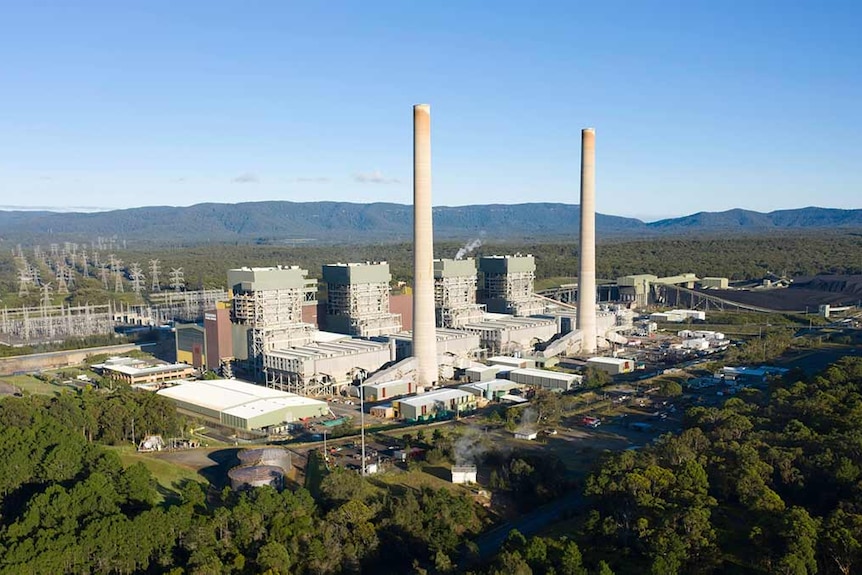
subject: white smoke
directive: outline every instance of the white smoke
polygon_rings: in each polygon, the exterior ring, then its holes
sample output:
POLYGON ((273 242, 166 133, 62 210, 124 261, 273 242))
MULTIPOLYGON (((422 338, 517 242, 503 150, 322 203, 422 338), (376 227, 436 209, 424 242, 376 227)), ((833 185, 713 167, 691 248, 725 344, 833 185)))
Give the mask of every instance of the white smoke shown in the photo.
POLYGON ((460 260, 473 251, 483 245, 483 241, 479 238, 475 238, 477 239, 472 240, 459 249, 456 254, 454 258, 456 260, 460 260))
POLYGON ((455 466, 473 465, 477 464, 482 454, 488 450, 484 436, 478 429, 470 427, 458 438, 453 447, 455 462, 455 466))
POLYGON ((519 425, 516 432, 521 433, 531 433, 536 431, 536 426, 538 413, 533 407, 528 407, 523 410, 520 418, 519 425))

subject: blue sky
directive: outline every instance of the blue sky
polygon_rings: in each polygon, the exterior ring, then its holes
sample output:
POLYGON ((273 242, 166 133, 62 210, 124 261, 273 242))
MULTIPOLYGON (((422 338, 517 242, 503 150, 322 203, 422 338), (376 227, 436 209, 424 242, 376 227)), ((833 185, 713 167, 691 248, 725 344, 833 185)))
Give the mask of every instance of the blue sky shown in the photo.
POLYGON ((597 211, 646 219, 739 207, 763 211, 809 206, 862 208, 862 45, 857 28, 862 16, 860 2, 709 1, 507 2, 320 1, 0 1, 0 204, 7 206, 78 206, 103 208, 267 200, 412 201, 412 104, 430 103, 432 111, 434 205, 536 202, 578 203, 580 128, 597 129, 597 211))

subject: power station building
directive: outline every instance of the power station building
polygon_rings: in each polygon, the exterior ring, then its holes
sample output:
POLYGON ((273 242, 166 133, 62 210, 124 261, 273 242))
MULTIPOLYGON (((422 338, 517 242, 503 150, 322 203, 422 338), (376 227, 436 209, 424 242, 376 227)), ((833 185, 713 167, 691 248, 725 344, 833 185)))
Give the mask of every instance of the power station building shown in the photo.
MULTIPOLYGON (((395 359, 394 344, 344 337, 312 342, 305 345, 267 351, 263 357, 263 367, 267 386, 305 395, 320 395, 334 393, 338 388, 351 383, 362 374, 372 372, 395 359)), ((318 336, 328 335, 324 332, 318 332, 318 336)))
POLYGON ((484 314, 483 306, 477 304, 477 272, 475 260, 471 258, 458 260, 454 259, 437 259, 433 261, 434 271, 434 293, 437 327, 444 328, 461 328, 466 324, 481 321, 484 314))
POLYGON ((242 268, 228 270, 228 285, 233 295, 231 315, 234 357, 239 360, 247 360, 252 373, 258 377, 263 363, 263 353, 274 349, 307 344, 312 340, 313 325, 303 322, 303 308, 316 306, 317 280, 307 278, 308 271, 295 266, 278 266, 274 267, 242 268))
POLYGON ((401 331, 401 316, 390 312, 390 286, 391 276, 388 262, 367 262, 363 263, 332 264, 323 266, 323 279, 327 285, 326 330, 358 337, 373 337, 401 331))
POLYGON ((484 256, 479 259, 478 267, 481 280, 479 295, 480 302, 485 304, 488 312, 508 314, 521 317, 542 314, 544 310, 544 303, 534 296, 535 260, 532 255, 515 254, 502 256, 484 256))
POLYGON ((540 317, 519 317, 487 314, 483 321, 467 324, 462 329, 478 336, 480 345, 487 355, 508 354, 528 350, 532 350, 536 343, 548 341, 557 333, 557 320, 540 317))

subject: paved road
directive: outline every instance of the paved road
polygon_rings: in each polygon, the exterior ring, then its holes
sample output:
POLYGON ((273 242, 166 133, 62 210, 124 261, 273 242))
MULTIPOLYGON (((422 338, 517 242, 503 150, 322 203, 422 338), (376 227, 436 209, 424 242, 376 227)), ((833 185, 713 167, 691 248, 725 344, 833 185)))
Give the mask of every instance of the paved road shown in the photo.
POLYGON ((488 559, 498 552, 512 530, 516 529, 523 535, 528 537, 537 533, 547 525, 559 520, 567 514, 582 511, 586 506, 586 501, 579 488, 577 490, 518 518, 517 520, 505 523, 479 536, 475 541, 478 547, 480 560, 488 559))

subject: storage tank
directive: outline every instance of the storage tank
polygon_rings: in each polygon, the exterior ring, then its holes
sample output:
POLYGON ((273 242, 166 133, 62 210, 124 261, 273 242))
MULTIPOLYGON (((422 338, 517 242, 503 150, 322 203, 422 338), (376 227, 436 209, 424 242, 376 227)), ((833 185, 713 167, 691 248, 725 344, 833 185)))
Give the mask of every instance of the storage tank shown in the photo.
POLYGON ((242 466, 273 466, 281 468, 285 474, 289 474, 292 468, 290 452, 284 448, 276 447, 265 447, 261 448, 245 449, 236 454, 242 466))
POLYGON ((237 467, 228 472, 228 476, 230 480, 232 489, 236 491, 265 486, 270 486, 280 490, 284 484, 284 473, 281 467, 269 465, 257 465, 259 466, 237 467))

